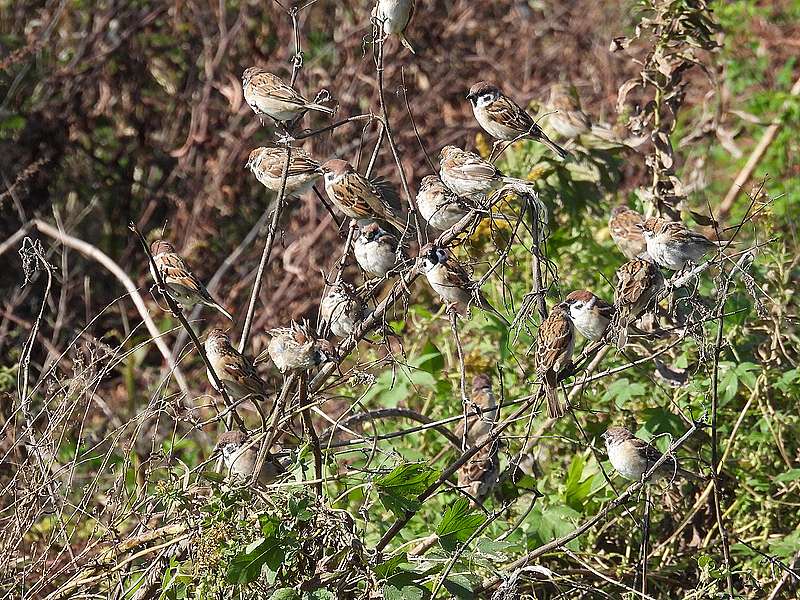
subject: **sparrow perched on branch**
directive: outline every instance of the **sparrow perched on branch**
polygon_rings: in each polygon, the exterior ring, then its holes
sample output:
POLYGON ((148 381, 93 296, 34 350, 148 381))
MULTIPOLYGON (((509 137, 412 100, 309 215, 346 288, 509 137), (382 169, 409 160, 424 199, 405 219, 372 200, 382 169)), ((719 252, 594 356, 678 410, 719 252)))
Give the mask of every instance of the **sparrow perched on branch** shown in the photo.
POLYGON ((402 212, 396 191, 388 183, 381 181, 372 181, 361 175, 345 160, 333 159, 324 163, 321 167, 324 177, 325 190, 329 199, 342 213, 353 219, 378 219, 388 222, 403 233, 408 227, 407 219, 402 212))
POLYGON ((260 67, 250 67, 244 71, 242 82, 244 98, 256 115, 261 116, 265 115, 279 122, 291 122, 308 110, 316 111, 331 115, 336 111, 328 107, 308 101, 290 86, 286 84, 279 78, 260 67))
POLYGON ((552 85, 550 92, 549 106, 553 111, 548 117, 550 125, 560 135, 569 139, 575 139, 591 130, 591 122, 588 116, 582 111, 579 100, 570 87, 564 84, 558 83, 552 85))
POLYGON ((306 323, 299 324, 292 320, 289 327, 276 328, 269 331, 271 338, 267 348, 255 358, 254 365, 270 358, 282 374, 290 370, 308 370, 325 362, 335 359, 335 352, 331 344, 326 340, 316 338, 306 323))
POLYGON ((413 54, 415 53, 414 49, 404 33, 413 16, 415 9, 415 0, 378 0, 378 1, 372 12, 372 17, 377 20, 385 36, 396 34, 403 45, 413 54))
POLYGON ((420 213, 430 226, 441 231, 446 230, 454 226, 470 212, 470 208, 464 200, 445 186, 439 177, 435 175, 428 175, 422 179, 416 198, 416 202, 420 213))
MULTIPOLYGON (((466 434, 464 434, 464 424, 463 420, 459 422, 459 426, 456 430, 456 435, 464 438, 465 447, 473 446, 482 438, 491 432, 497 420, 497 410, 496 399, 492 389, 491 381, 488 375, 480 374, 473 378, 470 400, 477 414, 468 418, 466 434)), ((474 498, 480 501, 487 497, 497 482, 499 473, 498 443, 496 441, 486 445, 460 468, 458 474, 458 483, 460 488, 465 490, 474 498)))
POLYGON ((476 154, 451 145, 443 147, 440 153, 440 176, 445 185, 457 195, 477 199, 506 184, 519 184, 521 180, 506 176, 491 163, 476 154))
POLYGON ((376 221, 369 221, 368 223, 360 227, 360 232, 354 243, 354 255, 359 265, 365 272, 374 277, 383 278, 398 265, 398 248, 399 242, 396 236, 382 229, 376 221))
POLYGON ((463 315, 467 312, 469 305, 474 302, 479 308, 495 315, 508 326, 511 326, 507 319, 487 301, 476 285, 463 265, 445 248, 432 244, 428 244, 420 250, 420 257, 422 261, 422 269, 430 285, 448 307, 463 315))
POLYGON ((609 231, 612 238, 619 249, 627 259, 632 260, 641 256, 647 249, 641 226, 644 222, 644 217, 639 213, 623 205, 619 205, 612 210, 609 222, 609 231))
MULTIPOLYGON (((602 436, 605 441, 609 459, 616 471, 627 479, 637 481, 662 457, 662 453, 649 443, 640 439, 623 427, 610 427, 602 436)), ((672 479, 677 476, 682 478, 696 480, 698 476, 679 467, 674 458, 670 456, 656 470, 648 480, 652 482, 662 479, 672 479)))
POLYGON ((320 307, 320 316, 322 321, 330 326, 330 330, 335 336, 345 338, 352 334, 364 318, 367 310, 363 302, 355 293, 351 286, 345 282, 341 281, 329 290, 323 298, 320 307))
MULTIPOLYGON (((250 443, 246 435, 241 431, 227 431, 219 435, 213 454, 221 454, 226 468, 227 474, 231 479, 238 479, 247 483, 252 477, 257 463, 259 448, 257 443, 250 443)), ((258 482, 262 485, 268 485, 277 479, 279 475, 285 472, 291 461, 288 457, 279 458, 279 456, 268 452, 258 474, 258 482)))
POLYGON ((617 346, 621 349, 626 345, 628 328, 656 299, 659 293, 664 287, 665 281, 663 276, 655 264, 645 259, 633 259, 616 270, 617 284, 615 294, 615 313, 613 321, 613 329, 618 332, 617 346))
MULTIPOLYGON (((250 169, 257 179, 261 183, 268 189, 276 193, 280 191, 284 165, 286 160, 286 148, 279 148, 258 147, 252 151, 245 166, 250 169)), ((312 187, 315 180, 321 175, 320 164, 301 148, 292 148, 290 152, 288 171, 285 187, 285 194, 287 198, 301 195, 312 187)))
POLYGON ((490 82, 480 81, 472 86, 467 97, 471 104, 474 115, 481 127, 494 138, 504 141, 511 141, 526 138, 542 143, 563 159, 568 156, 568 152, 550 140, 528 113, 511 99, 506 96, 497 86, 490 82))
POLYGON ((614 306, 587 290, 575 290, 566 297, 565 302, 569 308, 570 318, 575 328, 587 339, 593 341, 600 341, 607 330, 614 313, 614 306))
POLYGON ((569 315, 569 307, 565 302, 553 307, 548 316, 541 324, 537 333, 535 358, 537 374, 544 389, 550 418, 556 419, 565 415, 565 407, 558 398, 558 374, 571 363, 574 347, 574 327, 569 315))
POLYGON ((683 223, 656 218, 649 218, 639 225, 644 237, 647 247, 647 252, 659 266, 675 271, 681 271, 690 263, 696 264, 711 250, 726 242, 717 242, 710 240, 703 235, 688 229, 683 223))
MULTIPOLYGON (((231 314, 216 301, 212 297, 206 288, 190 270, 183 259, 178 255, 172 244, 163 240, 156 240, 151 245, 151 252, 153 256, 153 261, 167 288, 167 292, 183 307, 190 308, 198 303, 214 308, 230 320, 234 320, 231 314)), ((154 281, 159 282, 151 263, 150 268, 154 281)))
MULTIPOLYGON (((206 354, 219 380, 225 387, 227 394, 235 401, 250 396, 259 397, 265 400, 268 395, 268 389, 266 384, 259 376, 252 362, 232 346, 228 334, 220 329, 214 329, 209 334, 204 344, 206 354)), ((208 379, 214 389, 218 390, 210 371, 207 370, 208 379)))

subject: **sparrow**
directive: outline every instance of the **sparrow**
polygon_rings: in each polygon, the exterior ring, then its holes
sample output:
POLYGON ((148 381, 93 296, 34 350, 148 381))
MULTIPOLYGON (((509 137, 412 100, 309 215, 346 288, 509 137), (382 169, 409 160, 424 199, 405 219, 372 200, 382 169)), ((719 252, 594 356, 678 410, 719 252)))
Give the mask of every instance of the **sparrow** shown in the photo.
MULTIPOLYGON (((209 334, 204 344, 206 354, 219 380, 225 387, 227 393, 232 400, 236 401, 251 395, 263 398, 267 397, 268 391, 266 383, 260 378, 252 362, 232 346, 228 334, 220 329, 214 329, 209 334)), ((219 391, 209 370, 207 368, 207 376, 213 388, 219 391)))
POLYGON ((292 320, 289 327, 274 328, 268 332, 271 337, 267 349, 257 356, 254 360, 254 364, 266 361, 269 357, 282 374, 290 370, 308 370, 321 364, 335 359, 335 352, 331 344, 326 340, 317 339, 312 333, 307 323, 298 324, 292 320))
POLYGON ((582 111, 579 100, 573 90, 569 86, 559 83, 551 85, 549 105, 553 112, 549 116, 549 123, 558 134, 569 139, 575 139, 591 130, 591 122, 588 116, 582 111))
POLYGON ((712 241, 701 234, 690 230, 682 223, 653 217, 646 220, 639 226, 647 246, 647 252, 659 266, 675 271, 681 271, 690 263, 697 263, 712 249, 717 247, 719 243, 726 243, 712 241))
POLYGON ((542 143, 563 159, 568 156, 568 152, 550 140, 528 113, 511 99, 506 96, 497 86, 489 82, 481 81, 474 84, 470 89, 466 98, 470 101, 474 115, 481 127, 494 138, 504 141, 511 141, 526 138, 542 143))
POLYGON ((538 329, 535 354, 537 375, 540 379, 545 392, 550 419, 557 419, 565 415, 565 408, 558 398, 558 374, 570 364, 574 348, 574 327, 569 315, 569 306, 564 302, 554 307, 538 329))
POLYGON ((470 208, 465 201, 445 186, 441 179, 435 175, 428 175, 422 179, 416 198, 417 207, 422 216, 433 228, 444 231, 454 226, 459 222, 470 212, 470 208))
POLYGON ((348 162, 338 159, 332 159, 324 163, 321 167, 324 177, 324 183, 327 196, 336 207, 344 214, 353 219, 376 218, 390 223, 401 232, 405 231, 408 227, 406 219, 399 207, 399 200, 396 193, 388 183, 371 181, 357 172, 348 162))
POLYGON ((354 243, 354 255, 359 265, 365 272, 374 277, 383 278, 398 265, 398 248, 399 242, 396 236, 382 229, 376 221, 370 221, 359 229, 359 234, 354 243))
POLYGON ((591 341, 600 341, 605 335, 614 313, 614 306, 587 290, 575 290, 566 297, 565 302, 569 308, 570 318, 575 328, 587 339, 591 341))
POLYGON ((405 35, 405 31, 413 16, 415 9, 415 0, 378 0, 378 1, 372 12, 372 17, 378 20, 382 26, 383 34, 386 36, 393 34, 397 35, 403 45, 413 54, 415 54, 413 47, 405 35))
MULTIPOLYGON (((492 389, 491 380, 487 374, 479 374, 473 378, 470 400, 477 414, 468 418, 466 436, 464 432, 464 421, 460 421, 459 426, 456 430, 456 435, 463 438, 465 447, 473 446, 482 438, 491 432, 497 420, 497 412, 496 399, 492 389)), ((459 469, 458 476, 458 485, 475 499, 481 501, 486 498, 498 481, 499 471, 498 443, 495 441, 484 446, 459 469)))
MULTIPOLYGON (((259 448, 258 444, 250 444, 246 434, 241 431, 226 431, 219 435, 213 455, 221 454, 226 468, 228 477, 232 479, 239 479, 246 482, 251 479, 257 463, 259 448)), ((285 472, 291 461, 288 457, 279 458, 277 454, 267 453, 258 475, 258 482, 262 485, 268 485, 277 479, 279 475, 285 472)))
POLYGON ((472 279, 463 265, 453 257, 447 249, 433 244, 428 244, 420 250, 420 257, 422 261, 422 269, 430 285, 446 305, 460 314, 465 314, 471 302, 475 302, 478 307, 495 315, 510 327, 508 320, 487 301, 472 279))
POLYGON ((511 177, 507 177, 490 162, 486 161, 477 154, 450 145, 443 148, 440 152, 440 178, 448 188, 457 195, 475 199, 479 199, 488 193, 506 184, 517 183, 521 181, 511 177))
MULTIPOLYGON (((601 436, 604 438, 609 459, 616 471, 627 479, 637 481, 662 457, 662 453, 649 443, 640 439, 623 427, 611 427, 601 436)), ((700 479, 696 475, 679 467, 673 457, 668 457, 650 477, 651 483, 660 479, 672 479, 677 476, 687 479, 700 479)))
POLYGON ((322 321, 330 326, 330 330, 335 336, 345 338, 352 334, 357 326, 364 318, 367 310, 364 304, 349 284, 340 281, 329 290, 323 298, 320 307, 320 316, 322 321))
POLYGON ((627 343, 627 329, 650 305, 664 287, 665 281, 663 276, 655 264, 646 259, 638 258, 626 263, 616 270, 617 283, 615 294, 615 314, 613 320, 613 327, 618 333, 617 345, 621 350, 627 343))
MULTIPOLYGON (((286 150, 281 148, 258 147, 251 152, 245 167, 251 170, 257 179, 261 183, 268 189, 276 193, 280 191, 284 165, 286 158, 286 150)), ((301 148, 291 148, 290 157, 285 189, 285 197, 299 196, 311 188, 315 180, 321 175, 320 164, 301 148)))
POLYGON ((619 205, 612 210, 609 222, 609 231, 612 238, 619 249, 628 260, 632 260, 641 256, 647 249, 641 226, 644 222, 644 217, 639 213, 623 205, 619 205))
POLYGON ((250 67, 244 71, 242 81, 244 99, 257 116, 266 115, 279 122, 291 122, 308 110, 312 110, 329 114, 333 114, 334 110, 328 107, 310 102, 276 76, 260 67, 250 67))
MULTIPOLYGON (((189 308, 199 303, 214 308, 230 320, 234 320, 231 314, 216 301, 212 297, 206 288, 190 270, 183 259, 178 255, 173 245, 163 240, 156 240, 151 245, 150 249, 153 256, 153 261, 167 288, 167 292, 183 307, 189 308)), ((159 282, 151 263, 150 270, 154 280, 159 282)))

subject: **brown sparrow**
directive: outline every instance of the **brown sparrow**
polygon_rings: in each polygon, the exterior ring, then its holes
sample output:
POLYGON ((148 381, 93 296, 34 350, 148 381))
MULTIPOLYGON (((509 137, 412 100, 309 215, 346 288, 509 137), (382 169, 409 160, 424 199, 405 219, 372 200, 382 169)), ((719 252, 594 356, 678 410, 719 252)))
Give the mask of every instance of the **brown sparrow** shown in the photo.
POLYGON ((386 36, 396 34, 403 45, 414 55, 415 51, 405 35, 405 31, 413 16, 415 9, 415 0, 378 0, 376 5, 373 10, 372 17, 377 20, 382 27, 383 34, 386 36))
MULTIPOLYGON (((284 165, 286 158, 286 148, 277 148, 259 147, 252 151, 245 166, 250 169, 257 179, 261 183, 268 189, 276 193, 280 191, 284 165)), ((320 164, 301 148, 291 148, 290 157, 285 189, 285 197, 299 196, 310 189, 316 179, 321 175, 320 164)))
POLYGON ((495 84, 481 80, 472 86, 467 97, 471 104, 474 115, 479 124, 485 131, 498 140, 509 141, 526 138, 542 143, 563 159, 568 156, 568 152, 550 140, 547 136, 526 111, 508 97, 495 84))
MULTIPOLYGON (((492 390, 491 381, 488 375, 480 374, 473 379, 470 400, 477 414, 468 418, 466 435, 464 435, 464 424, 461 420, 455 434, 464 438, 466 448, 473 445, 491 432, 497 420, 497 412, 496 399, 492 390)), ((460 488, 468 492, 471 496, 479 501, 483 500, 491 491, 497 483, 499 473, 498 442, 493 442, 486 445, 460 468, 458 474, 458 483, 460 488)))
POLYGON ((347 216, 353 219, 375 218, 389 222, 401 232, 407 229, 406 219, 399 207, 399 202, 396 192, 387 184, 374 182, 359 174, 348 162, 338 159, 332 159, 324 163, 321 168, 324 175, 324 183, 327 196, 336 207, 347 216))
MULTIPOLYGON (((220 329, 214 329, 209 334, 204 344, 206 354, 219 380, 225 387, 226 391, 232 400, 236 401, 251 395, 266 398, 268 393, 267 385, 260 377, 251 361, 232 346, 228 334, 220 329)), ((212 386, 219 391, 209 370, 207 370, 208 379, 212 386)))
POLYGON ((535 354, 537 374, 545 391, 549 414, 549 418, 556 419, 565 415, 565 408, 558 398, 558 374, 571 363, 574 346, 574 327, 569 315, 569 307, 563 303, 554 306, 547 318, 542 322, 537 333, 536 350, 535 354))
POLYGON ((271 338, 267 348, 255 358, 254 365, 270 358, 282 374, 290 370, 308 370, 335 358, 335 353, 331 344, 326 340, 317 339, 313 334, 306 323, 299 324, 292 320, 289 327, 276 328, 269 331, 271 338))
POLYGON ((330 326, 330 330, 335 336, 345 338, 352 334, 366 315, 367 310, 363 302, 355 293, 351 286, 341 281, 329 290, 323 298, 320 307, 320 316, 322 321, 330 326))
MULTIPOLYGON (((161 240, 156 240, 151 245, 151 252, 153 256, 153 260, 167 288, 167 292, 183 307, 190 308, 198 303, 214 308, 230 320, 234 320, 231 314, 226 310, 215 300, 211 296, 206 288, 190 270, 183 259, 177 254, 175 248, 168 242, 161 240)), ((151 264, 149 268, 156 283, 158 280, 151 264)))
POLYGON ((550 94, 549 106, 553 111, 548 117, 550 125, 560 135, 569 139, 575 139, 591 130, 591 123, 589 118, 582 110, 578 98, 569 87, 563 84, 557 83, 551 87, 550 94))
MULTIPOLYGON (((219 435, 213 454, 221 454, 226 468, 228 477, 232 479, 237 479, 247 483, 252 477, 258 460, 259 447, 258 443, 250 443, 243 431, 227 431, 219 435)), ((262 485, 267 485, 275 481, 279 475, 285 472, 287 467, 292 463, 288 456, 280 460, 277 455, 267 453, 258 475, 258 482, 262 485)))
MULTIPOLYGON (((623 427, 610 427, 602 436, 605 440, 607 450, 610 461, 617 472, 627 479, 637 481, 662 457, 662 453, 649 443, 640 439, 623 427)), ((673 457, 668 457, 651 476, 649 481, 653 482, 662 479, 672 479, 677 476, 688 479, 698 479, 697 475, 680 468, 673 457)))
POLYGON ((565 302, 569 308, 570 318, 575 328, 587 339, 593 341, 600 341, 607 330, 614 313, 614 307, 588 290, 577 290, 572 292, 566 297, 565 302))
POLYGON ((654 301, 666 283, 663 276, 655 264, 646 259, 633 259, 616 270, 617 284, 615 294, 615 303, 614 328, 618 333, 617 346, 621 349, 626 345, 628 328, 654 301))
POLYGON ((440 152, 440 176, 445 185, 457 195, 475 199, 479 199, 490 192, 510 183, 519 183, 520 180, 503 175, 492 163, 485 160, 477 154, 452 146, 445 146, 440 152))
POLYGON ((441 231, 444 231, 454 226, 470 212, 470 208, 465 201, 445 186, 439 177, 435 175, 428 175, 422 179, 416 198, 416 202, 420 213, 430 226, 441 231))
POLYGON ((422 270, 432 288, 446 305, 460 314, 464 315, 473 301, 480 308, 495 315, 510 327, 508 320, 487 301, 476 285, 463 265, 445 248, 432 244, 428 244, 420 250, 420 254, 422 270))
POLYGON ((242 86, 245 100, 257 116, 266 115, 279 122, 288 122, 294 120, 308 110, 312 110, 329 114, 333 114, 334 110, 328 107, 310 102, 276 76, 259 67, 250 67, 243 72, 242 86))
POLYGON ((627 259, 632 260, 641 256, 647 249, 641 226, 644 222, 644 217, 639 213, 623 205, 619 205, 612 210, 609 222, 609 231, 612 238, 619 249, 627 259))
POLYGON ((687 264, 692 263, 696 264, 712 249, 717 247, 718 243, 708 239, 704 235, 690 230, 682 223, 653 217, 646 220, 640 225, 647 247, 647 252, 659 266, 675 271, 679 271, 685 268, 687 264))
POLYGON ((354 255, 360 267, 368 274, 373 277, 382 278, 398 266, 398 240, 396 236, 382 229, 376 221, 371 221, 360 227, 359 234, 354 243, 354 255))

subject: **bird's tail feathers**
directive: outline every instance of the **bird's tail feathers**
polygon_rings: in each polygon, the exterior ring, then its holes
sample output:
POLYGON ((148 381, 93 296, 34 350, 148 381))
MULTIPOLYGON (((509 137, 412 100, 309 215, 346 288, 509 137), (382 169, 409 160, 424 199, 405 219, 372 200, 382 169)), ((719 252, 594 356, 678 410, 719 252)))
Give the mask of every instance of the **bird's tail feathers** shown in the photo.
POLYGON ((557 419, 563 417, 566 411, 565 407, 561 402, 559 398, 559 392, 555 373, 546 373, 543 384, 545 392, 549 415, 550 419, 557 419))

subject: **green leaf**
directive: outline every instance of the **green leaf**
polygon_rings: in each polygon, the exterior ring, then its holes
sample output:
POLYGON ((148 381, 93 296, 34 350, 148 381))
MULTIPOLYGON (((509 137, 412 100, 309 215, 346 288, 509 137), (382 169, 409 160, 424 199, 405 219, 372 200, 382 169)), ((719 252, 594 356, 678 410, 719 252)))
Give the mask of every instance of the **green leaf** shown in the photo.
POLYGON ((271 538, 260 538, 248 545, 244 552, 237 555, 229 563, 226 576, 227 582, 235 584, 246 584, 258 579, 264 566, 268 567, 267 579, 270 583, 274 582, 275 578, 283 560, 284 552, 279 546, 279 540, 271 536, 271 538))
POLYGON ((407 562, 407 552, 402 552, 375 566, 373 570, 380 579, 385 579, 395 574, 398 570, 399 565, 407 562))
POLYGON ((776 477, 775 480, 779 482, 789 482, 794 481, 800 478, 800 469, 796 468, 788 471, 776 477))
POLYGON ((445 580, 443 584, 445 588, 452 596, 452 597, 464 599, 475 599, 474 588, 471 581, 466 577, 462 575, 450 575, 445 580))
POLYGON ((383 594, 384 600, 425 600, 430 597, 430 590, 415 582, 412 574, 402 572, 390 578, 384 586, 383 594))
POLYGON ((580 510, 591 492, 593 479, 591 476, 583 479, 583 474, 586 461, 582 455, 576 454, 570 464, 567 475, 565 494, 565 498, 567 505, 576 510, 580 510))
POLYGON ((421 463, 412 463, 408 464, 402 464, 386 475, 376 479, 375 484, 382 504, 400 518, 407 511, 416 511, 420 505, 416 498, 439 477, 439 472, 421 463))
POLYGON ((300 594, 295 590, 291 588, 280 588, 271 595, 269 600, 301 600, 300 594))
POLYGON ((422 370, 434 375, 440 374, 444 368, 444 357, 436 346, 429 340, 422 349, 419 357, 410 363, 422 370))
POLYGON ((464 543, 485 521, 485 517, 478 513, 470 514, 469 501, 461 496, 456 502, 447 508, 439 525, 436 529, 436 533, 443 548, 450 551, 454 550, 459 542, 464 543))
POLYGON ((788 558, 794 555, 800 547, 800 527, 792 533, 788 535, 781 540, 770 544, 770 554, 773 554, 783 558, 788 558))
POLYGON ((303 595, 303 600, 337 600, 337 596, 332 592, 327 589, 323 588, 309 592, 305 592, 303 595))
POLYGON ((634 398, 640 397, 645 395, 646 389, 644 385, 640 383, 636 383, 632 382, 626 378, 621 378, 609 385, 603 397, 603 400, 613 400, 617 408, 623 409, 627 402, 634 398))

